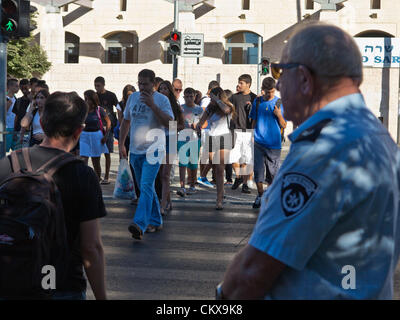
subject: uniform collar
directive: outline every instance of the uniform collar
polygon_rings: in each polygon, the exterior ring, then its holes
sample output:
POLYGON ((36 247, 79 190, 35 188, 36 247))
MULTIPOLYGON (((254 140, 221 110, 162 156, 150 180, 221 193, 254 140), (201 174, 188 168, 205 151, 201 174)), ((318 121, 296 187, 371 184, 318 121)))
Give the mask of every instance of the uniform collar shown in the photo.
POLYGON ((365 101, 361 93, 355 93, 342 97, 331 102, 325 106, 301 124, 298 128, 288 135, 288 137, 292 143, 306 130, 314 126, 318 123, 324 120, 330 119, 334 119, 342 115, 347 112, 350 107, 353 111, 356 108, 366 108, 365 101))

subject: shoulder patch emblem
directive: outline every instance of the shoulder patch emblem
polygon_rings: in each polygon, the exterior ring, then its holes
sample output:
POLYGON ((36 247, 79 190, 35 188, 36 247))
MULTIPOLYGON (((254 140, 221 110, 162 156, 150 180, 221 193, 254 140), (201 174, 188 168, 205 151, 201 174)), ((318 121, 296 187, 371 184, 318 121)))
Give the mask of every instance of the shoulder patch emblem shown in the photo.
POLYGON ((310 141, 315 142, 315 141, 319 136, 322 130, 326 125, 332 121, 332 119, 324 119, 313 126, 303 131, 297 138, 294 142, 306 141, 310 141))
POLYGON ((291 173, 287 173, 283 176, 283 180, 281 190, 281 205, 286 216, 289 217, 300 212, 304 208, 315 193, 318 189, 318 185, 310 178, 302 174, 293 172, 291 173))

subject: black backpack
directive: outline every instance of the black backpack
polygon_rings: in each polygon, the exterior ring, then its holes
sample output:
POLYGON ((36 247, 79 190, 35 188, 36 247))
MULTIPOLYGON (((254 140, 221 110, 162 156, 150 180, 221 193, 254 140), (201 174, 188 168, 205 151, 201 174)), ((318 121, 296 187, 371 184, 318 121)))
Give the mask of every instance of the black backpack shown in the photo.
POLYGON ((56 273, 56 285, 64 281, 67 266, 68 248, 63 207, 60 193, 52 177, 60 168, 68 163, 81 160, 68 153, 64 153, 51 159, 40 168, 33 172, 28 149, 24 148, 10 154, 13 173, 0 183, 0 297, 6 299, 45 299, 50 298, 53 290, 43 288, 42 281, 46 274, 42 272, 44 266, 49 265, 54 266, 56 273))

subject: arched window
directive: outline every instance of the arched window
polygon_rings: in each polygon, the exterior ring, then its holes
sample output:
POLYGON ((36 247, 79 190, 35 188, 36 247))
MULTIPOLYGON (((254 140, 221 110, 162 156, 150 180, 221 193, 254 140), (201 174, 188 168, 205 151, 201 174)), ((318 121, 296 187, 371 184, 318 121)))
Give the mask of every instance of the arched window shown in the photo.
POLYGON ((250 32, 238 32, 231 35, 226 38, 225 55, 225 64, 258 64, 258 40, 260 36, 258 34, 250 32))
POLYGON ((106 37, 106 48, 105 63, 138 63, 138 38, 135 33, 127 32, 118 32, 106 37))
POLYGON ((69 32, 65 32, 65 63, 79 63, 79 48, 80 38, 74 34, 69 32))

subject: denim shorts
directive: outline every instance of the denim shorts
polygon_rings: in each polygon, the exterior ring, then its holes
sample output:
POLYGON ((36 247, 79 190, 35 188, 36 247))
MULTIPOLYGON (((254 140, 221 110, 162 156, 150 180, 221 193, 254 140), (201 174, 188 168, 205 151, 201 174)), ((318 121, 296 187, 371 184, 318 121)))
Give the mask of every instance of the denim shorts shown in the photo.
POLYGON ((254 145, 254 178, 256 183, 263 182, 267 182, 265 183, 271 184, 279 169, 280 165, 281 149, 270 149, 263 146, 255 142, 254 145))

